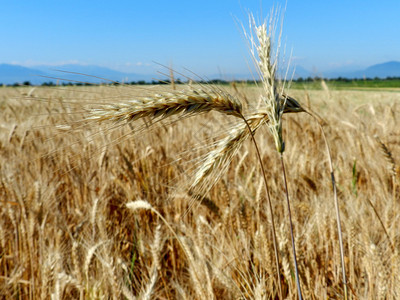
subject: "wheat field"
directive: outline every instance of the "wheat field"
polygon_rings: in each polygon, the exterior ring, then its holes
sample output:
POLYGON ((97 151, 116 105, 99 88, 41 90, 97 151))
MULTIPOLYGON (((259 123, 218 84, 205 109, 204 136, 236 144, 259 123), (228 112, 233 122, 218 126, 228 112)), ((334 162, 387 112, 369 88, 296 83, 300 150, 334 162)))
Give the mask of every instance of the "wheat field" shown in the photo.
MULTIPOLYGON (((218 175, 201 202, 190 196, 187 190, 202 159, 215 147, 217 139, 226 133, 234 117, 216 112, 205 112, 200 115, 163 120, 150 127, 152 120, 123 124, 85 119, 86 107, 124 102, 138 95, 151 94, 161 89, 168 91, 169 87, 110 86, 87 87, 0 87, 0 296, 8 299, 279 299, 278 289, 268 210, 259 163, 251 140, 244 142, 226 171, 218 175)), ((400 295, 400 188, 400 170, 398 166, 400 154, 400 91, 330 90, 325 86, 320 90, 289 90, 288 94, 323 118, 327 137, 331 147, 341 213, 345 260, 350 299, 398 299, 400 295)), ((325 148, 318 124, 305 113, 283 115, 283 134, 286 144, 285 156, 302 293, 305 299, 343 299, 340 256, 331 182, 325 148)), ((275 218, 280 260, 280 279, 285 299, 297 298, 282 176, 274 142, 267 129, 261 128, 256 135, 268 181, 275 218)), ((257 98, 260 88, 238 84, 237 88, 221 87, 245 102, 257 98)))

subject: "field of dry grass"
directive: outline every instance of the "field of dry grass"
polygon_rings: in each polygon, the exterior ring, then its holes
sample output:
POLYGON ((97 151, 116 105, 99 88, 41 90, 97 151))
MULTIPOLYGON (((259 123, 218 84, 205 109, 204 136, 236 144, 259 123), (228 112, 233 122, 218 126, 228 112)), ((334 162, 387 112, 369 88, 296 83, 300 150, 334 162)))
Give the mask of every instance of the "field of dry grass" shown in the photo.
MULTIPOLYGON (((136 122, 123 126, 91 121, 83 122, 85 104, 94 107, 100 103, 120 103, 142 94, 156 92, 157 87, 144 90, 138 87, 0 88, 0 296, 9 299, 278 299, 278 289, 269 217, 260 169, 254 147, 250 141, 244 143, 228 169, 211 189, 201 203, 191 198, 186 189, 201 158, 210 151, 218 136, 224 136, 233 118, 212 112, 193 117, 162 121, 147 130, 148 122, 136 122)), ((327 90, 317 91, 291 90, 289 94, 320 115, 326 122, 325 130, 331 147, 340 203, 346 267, 350 299, 398 299, 400 295, 400 189, 400 171, 398 167, 400 152, 400 92, 327 90)), ((287 170, 301 283, 304 299, 343 299, 340 256, 328 162, 318 124, 305 114, 284 114, 283 130, 286 146, 284 157, 287 170)), ((297 297, 281 170, 274 143, 267 129, 260 129, 256 134, 267 175, 276 222, 283 293, 289 300, 297 297)), ((259 88, 238 86, 241 101, 258 99, 259 88)))

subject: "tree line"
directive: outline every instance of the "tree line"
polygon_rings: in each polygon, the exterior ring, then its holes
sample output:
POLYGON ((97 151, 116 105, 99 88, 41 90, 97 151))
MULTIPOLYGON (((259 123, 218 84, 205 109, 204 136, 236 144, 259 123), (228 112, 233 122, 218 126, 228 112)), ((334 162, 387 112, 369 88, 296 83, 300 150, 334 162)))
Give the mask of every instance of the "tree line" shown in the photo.
MULTIPOLYGON (((62 82, 58 84, 53 81, 44 82, 38 85, 33 84, 29 81, 25 81, 21 83, 8 84, 4 84, 0 83, 0 86, 10 86, 14 87, 25 86, 70 86, 88 86, 111 85, 166 85, 171 84, 171 80, 168 79, 164 80, 156 80, 148 81, 142 80, 126 82, 121 82, 115 81, 107 83, 93 83, 71 82, 62 82)), ((297 83, 305 83, 318 82, 322 80, 329 82, 347 83, 354 82, 377 81, 400 81, 400 77, 394 76, 383 78, 376 77, 372 78, 352 78, 354 79, 343 77, 332 78, 314 77, 309 77, 305 78, 299 77, 290 81, 297 83)), ((218 79, 214 79, 212 80, 204 80, 196 81, 196 83, 203 84, 226 85, 234 83, 249 84, 247 85, 261 84, 261 81, 247 80, 234 80, 230 81, 218 79)), ((183 81, 178 79, 173 82, 178 85, 181 84, 186 84, 190 81, 183 81)))

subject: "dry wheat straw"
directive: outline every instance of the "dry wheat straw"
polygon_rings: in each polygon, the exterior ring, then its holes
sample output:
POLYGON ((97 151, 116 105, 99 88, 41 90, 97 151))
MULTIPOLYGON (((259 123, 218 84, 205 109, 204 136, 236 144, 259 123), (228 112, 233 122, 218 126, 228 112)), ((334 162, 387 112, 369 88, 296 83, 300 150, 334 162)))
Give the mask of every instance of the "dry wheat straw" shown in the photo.
MULTIPOLYGON (((171 226, 165 218, 149 203, 147 201, 141 200, 137 200, 135 201, 127 202, 126 207, 129 209, 133 211, 141 209, 149 210, 155 213, 164 223, 174 236, 176 240, 177 240, 189 261, 190 264, 192 258, 192 254, 185 243, 185 239, 181 237, 178 236, 176 232, 171 226)), ((198 280, 199 276, 196 270, 193 270, 193 274, 198 280)))
MULTIPOLYGON (((89 242, 88 248, 77 246, 75 264, 71 259, 68 248, 73 246, 73 239, 68 238, 67 231, 73 230, 74 238, 81 243, 87 239, 91 228, 90 219, 94 195, 82 198, 85 194, 84 190, 79 191, 80 186, 75 186, 73 176, 55 177, 52 182, 46 173, 47 161, 42 161, 30 167, 29 172, 35 173, 35 177, 17 164, 24 161, 24 155, 36 156, 41 149, 40 142, 34 145, 24 144, 26 152, 18 151, 18 140, 21 136, 19 131, 25 131, 21 127, 10 140, 14 148, 7 144, 8 129, 4 135, 2 147, 3 169, 0 185, 0 193, 3 199, 0 236, 4 254, 1 261, 4 272, 0 279, 4 284, 0 289, 0 293, 5 298, 12 298, 19 294, 23 297, 40 298, 49 298, 53 292, 56 281, 60 284, 61 297, 79 297, 79 291, 75 291, 80 288, 86 298, 108 298, 112 295, 108 281, 105 277, 109 275, 97 260, 98 252, 104 254, 107 250, 111 256, 120 255, 119 248, 102 247, 96 251, 89 268, 90 284, 86 286, 84 268, 85 254, 99 239, 89 242), (27 232, 31 232, 32 220, 30 216, 36 209, 31 200, 26 202, 27 208, 24 214, 18 206, 17 198, 27 199, 23 187, 32 186, 37 179, 42 183, 42 196, 30 196, 43 204, 43 219, 37 223, 33 238, 36 238, 39 230, 39 243, 33 243, 35 250, 32 263, 35 267, 33 274, 29 269, 31 255, 28 247, 30 236, 22 233, 28 223, 27 232), (53 199, 60 199, 52 196, 57 185, 58 193, 67 194, 68 209, 64 212, 55 208, 53 199), (59 249, 51 250, 56 230, 61 227, 66 238, 59 249), (54 266, 51 261, 55 259, 53 251, 60 251, 62 261, 59 279, 54 276, 54 266), (64 288, 63 281, 73 280, 67 276, 72 273, 75 278, 81 273, 81 287, 77 287, 72 282, 64 288), (17 176, 8 176, 12 167, 16 170, 20 169, 21 179, 17 176), (82 234, 73 227, 79 225, 83 218, 84 222, 82 234), (32 292, 31 277, 35 277, 36 293, 32 292), (74 271, 73 263, 80 269, 74 271), (85 205, 77 207, 78 202, 85 205), (8 156, 6 151, 11 151, 8 156), (68 195, 71 190, 73 195, 68 195)), ((345 247, 349 251, 345 261, 349 269, 348 277, 354 298, 363 298, 377 299, 381 296, 388 299, 397 299, 400 295, 399 270, 399 258, 398 251, 391 252, 385 240, 380 235, 374 242, 379 252, 368 256, 366 251, 370 251, 359 242, 361 229, 374 236, 379 235, 376 231, 376 221, 373 214, 369 214, 362 200, 371 199, 382 205, 377 206, 378 213, 393 212, 387 219, 387 229, 397 250, 399 243, 397 230, 399 222, 391 205, 397 203, 387 197, 386 182, 385 161, 373 157, 380 145, 364 139, 362 135, 342 135, 340 131, 343 127, 340 122, 334 127, 329 128, 329 132, 334 134, 330 139, 343 141, 335 144, 333 151, 340 154, 335 169, 343 171, 339 178, 343 184, 338 195, 342 198, 355 200, 346 202, 346 212, 345 216, 347 231, 345 247), (348 175, 349 158, 345 153, 349 151, 355 153, 361 152, 362 157, 368 161, 369 168, 359 170, 367 172, 368 182, 362 183, 362 193, 360 199, 354 199, 345 182, 348 175), (391 275, 377 272, 380 263, 391 275), (373 268, 366 273, 366 268, 369 264, 373 268), (371 145, 376 147, 367 147, 367 141, 371 145), (387 281, 386 285, 380 285, 383 281, 387 281), (362 224, 355 228, 353 224, 362 224), (375 293, 372 292, 375 285, 375 293)), ((300 213, 297 224, 299 232, 307 228, 302 246, 308 251, 302 253, 306 265, 302 267, 309 286, 312 291, 310 297, 305 293, 305 299, 317 299, 340 298, 341 280, 336 260, 338 261, 338 251, 334 248, 339 238, 334 231, 334 223, 330 222, 331 210, 329 202, 320 200, 329 196, 329 187, 318 186, 318 193, 307 193, 311 190, 299 182, 297 193, 310 205, 309 211, 300 213)), ((230 226, 231 214, 239 198, 245 195, 240 191, 224 200, 233 202, 221 207, 223 226, 214 220, 207 220, 213 228, 213 242, 217 241, 218 245, 228 252, 233 248, 246 249, 239 257, 233 252, 226 253, 226 261, 229 261, 229 266, 223 263, 214 263, 221 260, 224 253, 207 250, 207 257, 212 267, 214 291, 217 299, 227 298, 229 278, 234 282, 256 281, 254 273, 243 274, 243 279, 237 275, 235 270, 252 262, 252 249, 257 249, 261 246, 254 247, 248 242, 253 236, 247 237, 245 242, 237 238, 230 240, 225 238, 234 236, 236 230, 230 226), (226 287, 222 284, 218 287, 218 269, 227 276, 226 287), (236 257, 242 258, 246 262, 242 261, 236 257), (251 247, 248 251, 245 247, 251 247)), ((159 279, 156 285, 156 296, 167 298, 181 297, 192 298, 195 294, 187 270, 188 264, 182 251, 169 252, 164 255, 169 262, 176 259, 178 266, 176 271, 166 265, 168 269, 160 270, 159 279), (165 284, 161 284, 161 278, 165 280, 165 284), (171 273, 171 277, 164 276, 171 273)), ((267 298, 277 297, 276 281, 273 277, 275 270, 274 266, 267 268, 266 257, 273 257, 265 255, 273 242, 269 239, 260 254, 264 267, 260 266, 259 270, 269 276, 265 279, 274 283, 266 287, 271 293, 267 298)), ((132 289, 131 299, 146 287, 147 282, 140 281, 133 283, 127 270, 120 278, 119 282, 125 281, 125 285, 120 284, 118 288, 127 289, 124 293, 126 298, 132 289)), ((309 176, 325 180, 323 172, 319 172, 318 165, 321 165, 321 156, 317 147, 311 147, 312 156, 307 162, 306 172, 312 170, 309 176)), ((364 125, 367 132, 380 132, 380 126, 385 127, 385 135, 389 138, 398 135, 398 129, 395 125, 382 117, 382 123, 371 122, 364 125)), ((292 289, 294 281, 290 268, 292 264, 289 251, 289 239, 287 239, 282 264, 287 270, 292 289)), ((110 199, 114 204, 116 199, 123 202, 139 196, 125 191, 123 197, 106 193, 103 197, 96 192, 96 197, 110 199)), ((95 164, 90 167, 99 172, 94 179, 110 188, 111 194, 114 185, 110 183, 104 169, 98 170, 95 164)), ((141 242, 137 245, 138 257, 141 257, 147 243, 143 235, 149 227, 145 224, 138 228, 141 242)), ((99 227, 103 220, 109 220, 109 211, 101 206, 96 211, 96 216, 99 227)), ((296 143, 303 143, 301 127, 291 127, 289 132, 291 136, 299 137, 296 143)), ((176 208, 163 207, 163 214, 167 220, 174 219, 176 208)), ((132 226, 132 218, 123 217, 114 229, 119 230, 127 225, 132 226)), ((334 114, 340 114, 344 121, 354 117, 333 107, 334 114)), ((124 172, 120 165, 115 163, 112 172, 114 177, 124 172)), ((393 144, 386 144, 395 159, 399 149, 393 144)), ((152 260, 143 261, 135 266, 135 271, 146 269, 146 264, 152 260)), ((55 163, 49 164, 51 167, 64 162, 63 156, 54 156, 55 163)), ((165 192, 156 193, 148 192, 149 197, 167 197, 165 192)), ((189 242, 192 238, 197 243, 197 236, 193 236, 193 230, 185 232, 189 242)), ((346 98, 347 92, 342 91, 331 94, 346 98)), ((262 211, 261 217, 251 225, 256 225, 266 218, 262 211)), ((270 237, 264 229, 265 233, 257 244, 270 237)), ((178 141, 187 138, 187 132, 177 137, 178 141)), ((114 162, 112 149, 109 148, 110 162, 114 162)), ((255 163, 253 156, 246 159, 250 165, 255 163)), ((270 222, 264 222, 265 229, 270 228, 270 222)), ((309 124, 302 119, 298 124, 309 124)), ((200 262, 201 268, 210 267, 200 262)), ((188 226, 194 226, 192 217, 188 226)), ((113 232, 107 231, 107 240, 113 232)), ((130 232, 124 237, 130 241, 130 232)), ((277 181, 271 181, 275 189, 277 181)), ((208 236, 204 236, 207 248, 208 236)), ((243 299, 249 294, 242 292, 243 299)), ((301 165, 306 162, 299 157, 301 165)), ((319 96, 313 93, 312 100, 319 96)), ((287 226, 282 234, 286 234, 288 230, 287 226)), ((364 93, 365 98, 373 95, 364 93)), ((314 128, 308 127, 313 135, 314 128)), ((254 241, 258 239, 253 231, 254 241)), ((119 184, 131 185, 123 181, 119 184)), ((64 205, 57 202, 57 207, 64 205)), ((278 202, 276 207, 283 207, 278 202)), ((155 223, 153 218, 149 224, 155 223)), ((349 108, 354 103, 349 102, 349 108)), ((136 155, 134 148, 132 156, 136 155)), ((232 171, 229 176, 235 176, 232 171)), ((154 165, 153 161, 147 161, 154 165)), ((157 176, 163 176, 160 172, 157 176)), ((257 226, 251 226, 255 230, 257 226)), ((170 142, 164 139, 167 144, 170 142)), ((256 290, 253 284, 252 289, 256 290)))
POLYGON ((86 277, 88 283, 89 281, 89 270, 91 262, 96 251, 100 246, 104 244, 104 243, 105 242, 101 241, 89 248, 86 254, 86 255, 83 267, 86 277))

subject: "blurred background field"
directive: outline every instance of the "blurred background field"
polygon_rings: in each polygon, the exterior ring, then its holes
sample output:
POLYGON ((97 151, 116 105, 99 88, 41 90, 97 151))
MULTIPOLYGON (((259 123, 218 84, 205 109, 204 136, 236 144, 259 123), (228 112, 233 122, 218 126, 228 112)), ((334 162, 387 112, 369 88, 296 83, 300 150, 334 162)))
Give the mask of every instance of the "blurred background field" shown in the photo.
MULTIPOLYGON (((148 124, 142 123, 119 126, 84 121, 86 107, 94 107, 102 103, 124 102, 141 95, 168 90, 170 86, 122 86, 0 87, 0 296, 10 299, 99 299, 277 299, 277 285, 269 218, 260 170, 252 143, 245 143, 227 171, 201 204, 190 198, 184 189, 201 157, 211 149, 210 143, 226 132, 231 120, 216 113, 169 122, 161 122, 151 130, 144 130, 148 124), (127 209, 126 203, 144 199, 155 210, 127 209), (168 227, 154 210, 161 214, 168 223, 168 227)), ((363 90, 336 88, 328 82, 319 82, 313 87, 295 83, 287 93, 321 116, 326 122, 325 128, 332 150, 335 173, 337 180, 345 246, 345 259, 351 299, 398 299, 400 295, 400 239, 399 235, 400 179, 399 159, 400 155, 400 91, 376 89, 363 90)), ((306 299, 342 299, 342 288, 339 249, 327 157, 318 124, 305 114, 286 114, 284 118, 285 155, 303 293, 306 299)), ((285 211, 282 177, 272 140, 266 128, 257 134, 271 192, 277 228, 284 293, 290 299, 296 299, 289 231, 285 211)), ((229 85, 220 86, 244 101, 258 102, 259 87, 238 83, 235 88, 229 85)))

